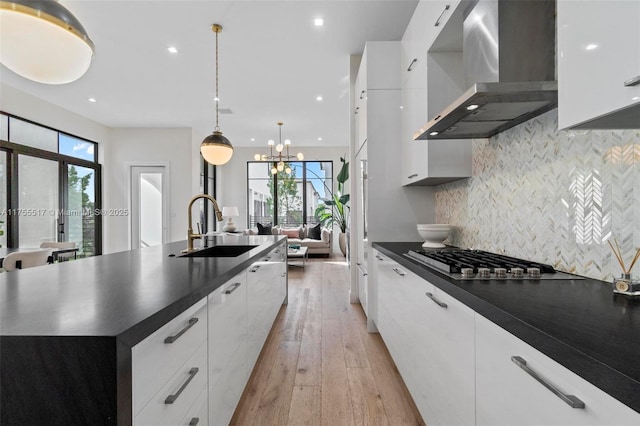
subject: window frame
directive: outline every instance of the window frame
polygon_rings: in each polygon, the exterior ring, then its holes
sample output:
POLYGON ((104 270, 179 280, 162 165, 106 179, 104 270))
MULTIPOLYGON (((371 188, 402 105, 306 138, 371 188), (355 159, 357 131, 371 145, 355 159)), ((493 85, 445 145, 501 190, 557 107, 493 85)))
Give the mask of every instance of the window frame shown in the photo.
MULTIPOLYGON (((299 178, 302 182, 302 226, 308 225, 306 212, 307 208, 307 183, 319 178, 315 177, 308 178, 307 167, 308 163, 331 163, 331 177, 326 179, 330 180, 330 186, 332 193, 335 180, 334 169, 334 160, 295 160, 287 163, 303 163, 302 176, 299 178)), ((273 182, 273 192, 272 196, 274 201, 273 214, 273 221, 272 226, 279 226, 279 213, 278 209, 279 205, 278 200, 278 173, 269 175, 269 179, 261 178, 253 178, 253 180, 262 179, 273 182)), ((250 182, 252 180, 249 174, 250 169, 249 164, 265 164, 265 166, 276 163, 269 161, 247 161, 246 174, 247 192, 246 197, 246 220, 250 229, 252 226, 249 204, 251 201, 249 191, 251 189, 250 182)))
MULTIPOLYGON (((94 171, 94 191, 95 198, 94 207, 97 211, 102 209, 102 166, 98 161, 98 143, 76 135, 56 129, 0 110, 0 115, 7 116, 7 140, 0 140, 0 150, 6 153, 6 161, 7 169, 6 184, 7 210, 19 209, 19 171, 18 156, 24 155, 58 162, 58 208, 68 210, 68 203, 66 191, 68 183, 68 174, 70 165, 88 168, 94 171), (94 144, 94 155, 95 161, 91 161, 80 158, 19 144, 11 141, 11 118, 19 120, 57 132, 58 146, 59 151, 60 133, 88 143, 94 144)), ((6 243, 8 248, 19 248, 19 215, 7 215, 5 217, 6 243)), ((94 245, 94 255, 101 255, 103 250, 102 215, 94 215, 95 238, 94 245)), ((64 221, 64 227, 58 230, 56 241, 67 241, 69 221, 64 221), (64 236, 60 239, 61 232, 64 236)))

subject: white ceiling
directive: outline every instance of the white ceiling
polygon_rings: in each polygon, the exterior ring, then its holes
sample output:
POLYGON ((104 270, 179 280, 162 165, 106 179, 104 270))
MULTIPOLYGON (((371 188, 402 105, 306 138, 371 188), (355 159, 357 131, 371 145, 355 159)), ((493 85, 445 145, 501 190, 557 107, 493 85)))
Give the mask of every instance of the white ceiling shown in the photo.
POLYGON ((297 146, 346 146, 349 136, 349 54, 361 54, 366 41, 400 40, 417 4, 417 0, 247 1, 170 1, 62 0, 63 4, 79 19, 95 43, 96 53, 90 69, 81 79, 67 85, 51 86, 29 81, 2 67, 0 75, 2 82, 110 127, 190 127, 204 136, 212 131, 215 124, 215 36, 210 25, 217 22, 224 27, 219 39, 221 108, 230 108, 233 114, 220 116, 220 129, 235 146, 266 146, 266 140, 278 138, 277 121, 284 121, 282 138, 291 139, 293 150, 297 146), (324 17, 325 25, 317 29, 312 23, 315 17, 324 17), (180 53, 172 55, 166 49, 171 45, 177 47, 180 53), (318 94, 324 98, 322 102, 315 101, 318 94), (94 104, 87 100, 92 97, 96 99, 94 104))

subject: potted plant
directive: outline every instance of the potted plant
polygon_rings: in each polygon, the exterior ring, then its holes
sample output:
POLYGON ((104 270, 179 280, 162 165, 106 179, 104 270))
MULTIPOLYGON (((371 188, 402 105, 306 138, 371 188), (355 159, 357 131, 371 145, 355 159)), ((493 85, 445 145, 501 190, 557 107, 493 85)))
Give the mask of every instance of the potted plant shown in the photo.
POLYGON ((323 204, 318 205, 315 211, 315 215, 318 220, 323 226, 328 227, 335 223, 340 229, 339 240, 339 244, 342 254, 346 256, 346 232, 349 209, 348 203, 350 199, 350 195, 344 193, 345 187, 345 183, 349 177, 349 164, 344 157, 341 157, 342 166, 336 178, 338 185, 335 193, 325 186, 331 198, 323 198, 323 204))

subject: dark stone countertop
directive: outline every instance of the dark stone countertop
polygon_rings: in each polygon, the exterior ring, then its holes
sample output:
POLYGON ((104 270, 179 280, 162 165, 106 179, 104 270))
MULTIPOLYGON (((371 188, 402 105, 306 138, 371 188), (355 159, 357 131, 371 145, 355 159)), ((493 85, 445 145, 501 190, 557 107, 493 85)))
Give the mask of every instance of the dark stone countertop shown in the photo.
POLYGON ((636 411, 640 412, 640 298, 614 294, 609 283, 593 279, 520 281, 511 280, 497 281, 457 281, 406 257, 403 253, 420 248, 420 243, 380 243, 373 243, 373 247, 482 315, 636 411))
MULTIPOLYGON (((221 245, 256 245, 253 249, 236 257, 194 257, 190 258, 170 257, 170 254, 180 255, 181 250, 186 248, 186 241, 121 252, 0 274, 0 336, 70 336, 115 337, 131 347, 247 267, 258 257, 263 255, 285 237, 279 236, 222 236, 207 238, 208 246, 221 245)), ((195 240, 196 247, 203 242, 195 240)))

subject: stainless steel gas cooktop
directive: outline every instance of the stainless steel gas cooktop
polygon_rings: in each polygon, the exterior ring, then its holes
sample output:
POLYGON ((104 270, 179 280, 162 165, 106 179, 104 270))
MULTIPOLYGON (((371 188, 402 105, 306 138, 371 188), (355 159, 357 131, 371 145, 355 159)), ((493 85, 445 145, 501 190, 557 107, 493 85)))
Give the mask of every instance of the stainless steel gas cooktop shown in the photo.
POLYGON ((539 280, 555 280, 582 279, 582 277, 557 271, 550 265, 540 263, 479 250, 447 249, 445 250, 411 250, 404 255, 415 260, 430 268, 434 269, 456 280, 485 280, 494 279, 539 280))

